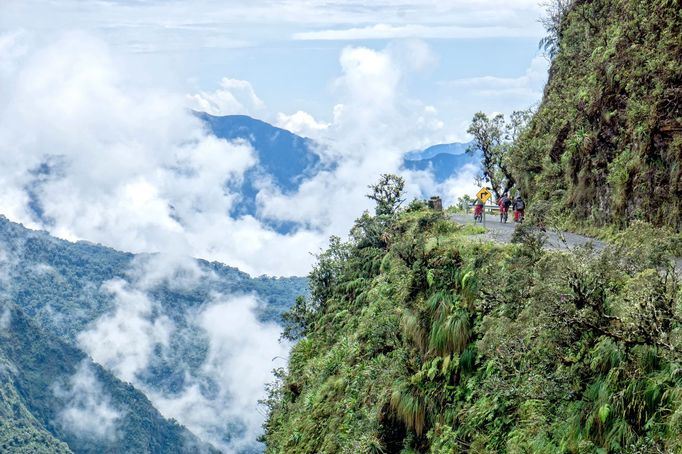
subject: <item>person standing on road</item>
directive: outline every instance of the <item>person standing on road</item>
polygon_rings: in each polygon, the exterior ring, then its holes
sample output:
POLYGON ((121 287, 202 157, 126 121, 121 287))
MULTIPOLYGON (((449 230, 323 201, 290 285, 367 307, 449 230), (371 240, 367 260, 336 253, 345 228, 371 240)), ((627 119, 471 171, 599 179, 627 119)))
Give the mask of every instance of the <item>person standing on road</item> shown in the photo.
POLYGON ((519 193, 515 199, 513 204, 514 214, 514 222, 521 222, 524 220, 525 208, 525 202, 519 193))

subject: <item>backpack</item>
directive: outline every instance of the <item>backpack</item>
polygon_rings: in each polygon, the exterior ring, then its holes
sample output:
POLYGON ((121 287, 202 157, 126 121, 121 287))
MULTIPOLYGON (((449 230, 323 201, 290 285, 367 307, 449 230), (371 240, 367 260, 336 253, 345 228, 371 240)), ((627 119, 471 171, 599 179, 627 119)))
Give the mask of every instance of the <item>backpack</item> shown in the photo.
POLYGON ((506 208, 508 208, 510 207, 512 203, 510 199, 507 197, 503 197, 502 201, 502 205, 506 208))
POLYGON ((518 199, 516 203, 516 209, 525 209, 525 203, 522 199, 518 199))

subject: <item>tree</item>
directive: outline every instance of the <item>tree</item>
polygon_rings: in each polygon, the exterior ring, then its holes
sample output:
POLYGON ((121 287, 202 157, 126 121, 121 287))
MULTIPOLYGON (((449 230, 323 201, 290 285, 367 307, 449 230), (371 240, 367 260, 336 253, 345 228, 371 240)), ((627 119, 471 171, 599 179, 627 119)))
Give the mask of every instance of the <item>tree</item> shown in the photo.
POLYGON ((306 336, 312 325, 316 316, 316 310, 312 307, 310 302, 303 296, 298 296, 293 306, 289 310, 282 314, 282 321, 283 329, 281 337, 288 340, 295 341, 306 336))
POLYGON ((375 212, 377 216, 390 215, 395 214, 402 203, 404 202, 403 193, 405 183, 403 178, 393 174, 382 174, 377 184, 367 186, 373 191, 365 196, 376 202, 375 212))
POLYGON ((479 150, 482 154, 482 180, 489 182, 495 195, 496 199, 509 190, 514 184, 514 180, 506 164, 506 160, 508 149, 505 120, 503 114, 498 114, 491 118, 482 112, 478 112, 474 116, 467 132, 474 136, 474 145, 466 151, 471 154, 479 150))
POLYGON ((543 50, 546 56, 551 60, 555 57, 559 50, 560 46, 563 19, 574 2, 574 0, 548 0, 541 5, 545 7, 545 15, 539 20, 547 32, 546 36, 542 38, 539 44, 539 48, 543 50))
POLYGON ((474 136, 474 144, 466 152, 472 154, 479 150, 482 154, 482 173, 476 182, 482 184, 489 182, 496 199, 514 187, 515 183, 509 164, 511 150, 514 144, 526 127, 533 113, 531 109, 526 110, 513 112, 507 122, 502 114, 498 114, 491 118, 482 112, 478 112, 474 116, 467 132, 474 136))
POLYGON ((308 277, 311 296, 310 307, 313 312, 319 312, 331 295, 337 282, 342 274, 344 264, 350 254, 350 247, 348 243, 342 242, 340 238, 336 236, 331 236, 329 242, 329 247, 324 251, 316 255, 317 261, 310 273, 308 277))
POLYGON ((472 205, 475 200, 475 199, 465 194, 465 195, 459 198, 457 204, 457 206, 466 211, 468 207, 472 205))

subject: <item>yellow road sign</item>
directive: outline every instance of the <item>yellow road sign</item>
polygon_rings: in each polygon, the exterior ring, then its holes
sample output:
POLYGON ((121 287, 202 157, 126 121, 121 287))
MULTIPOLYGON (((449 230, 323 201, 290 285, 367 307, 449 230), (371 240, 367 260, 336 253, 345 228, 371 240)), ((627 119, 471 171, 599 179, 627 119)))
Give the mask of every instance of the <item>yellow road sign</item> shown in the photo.
POLYGON ((477 193, 477 197, 481 202, 486 203, 492 196, 492 194, 489 189, 485 188, 481 188, 479 192, 477 193))

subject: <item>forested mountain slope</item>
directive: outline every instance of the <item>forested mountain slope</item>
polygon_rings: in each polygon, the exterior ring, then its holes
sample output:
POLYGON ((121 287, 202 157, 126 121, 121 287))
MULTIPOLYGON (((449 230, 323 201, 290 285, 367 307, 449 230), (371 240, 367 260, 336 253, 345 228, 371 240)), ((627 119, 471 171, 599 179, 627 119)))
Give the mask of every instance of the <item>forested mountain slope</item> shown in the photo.
MULTIPOLYGON (((14 415, 3 423, 5 438, 49 439, 49 434, 67 442, 74 452, 184 452, 187 430, 162 418, 150 401, 165 403, 167 407, 187 405, 187 411, 172 413, 177 418, 188 417, 186 424, 197 419, 190 404, 197 401, 196 408, 211 405, 203 414, 225 410, 226 416, 219 415, 193 425, 192 430, 203 429, 202 440, 209 438, 227 444, 254 429, 242 424, 238 413, 228 417, 230 402, 241 397, 226 389, 232 382, 223 376, 223 357, 215 357, 218 350, 227 358, 250 348, 235 334, 234 347, 207 332, 206 318, 208 314, 253 320, 254 328, 277 332, 274 324, 299 295, 307 293, 307 280, 303 278, 252 277, 236 269, 214 262, 150 254, 135 255, 85 242, 74 243, 57 239, 44 232, 33 231, 0 216, 0 316, 6 304, 9 331, 0 328, 2 363, 0 371, 7 380, 0 396, 0 412, 14 415), (85 406, 91 410, 103 409, 100 416, 117 428, 112 438, 118 441, 107 451, 97 434, 84 438, 67 432, 54 425, 62 404, 76 400, 75 415, 85 406), (90 396, 93 387, 110 397, 110 407, 98 405, 88 397, 78 401, 77 395, 90 396), (227 303, 240 298, 254 301, 253 307, 230 306, 236 313, 229 313, 227 303), (86 353, 106 369, 86 360, 86 353)), ((17 442, 13 448, 28 449, 35 444, 17 442)), ((259 447, 252 443, 239 452, 259 451, 259 447)), ((232 330, 233 324, 218 331, 232 330)))
POLYGON ((164 419, 143 394, 94 363, 82 352, 49 335, 33 324, 18 307, 6 301, 3 305, 0 333, 0 376, 2 380, 0 396, 0 452, 89 453, 150 453, 219 452, 201 442, 177 422, 164 419))
MULTIPOLYGON (((86 242, 73 243, 52 237, 46 232, 29 230, 0 215, 0 266, 5 276, 4 289, 8 296, 41 326, 68 341, 72 341, 85 326, 114 307, 112 295, 101 289, 103 283, 116 278, 131 282, 141 277, 139 273, 145 271, 145 265, 157 258, 153 255, 137 255, 86 242)), ((237 269, 215 262, 189 260, 189 265, 180 271, 186 273, 194 272, 189 266, 197 265, 199 272, 206 272, 210 276, 194 286, 182 285, 183 274, 172 276, 179 280, 158 279, 151 291, 165 308, 178 313, 206 303, 213 291, 228 294, 257 294, 265 304, 258 309, 263 320, 278 320, 281 312, 290 306, 297 296, 307 292, 307 279, 298 277, 280 278, 264 276, 253 278, 237 269)), ((185 280, 192 276, 184 275, 185 280)), ((148 266, 150 272, 154 266, 148 266)))
POLYGON ((564 252, 543 249, 543 235, 528 228, 518 229, 512 246, 476 240, 477 227, 459 225, 415 202, 403 213, 366 215, 357 221, 349 243, 333 241, 310 275, 312 299, 298 303, 288 316, 288 335, 301 338, 291 353, 288 372, 281 370, 279 384, 271 390, 270 411, 265 438, 269 453, 577 453, 617 453, 680 452, 682 448, 682 293, 668 253, 674 246, 660 238, 651 243, 652 228, 637 223, 599 253, 587 248, 564 252))
POLYGON ((514 146, 510 162, 516 183, 537 209, 563 218, 567 216, 577 224, 599 226, 614 224, 621 227, 636 219, 680 229, 682 225, 682 7, 678 0, 575 0, 547 43, 557 52, 552 64, 543 100, 527 131, 514 146))

